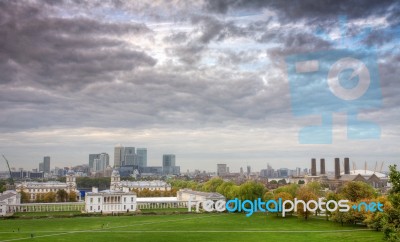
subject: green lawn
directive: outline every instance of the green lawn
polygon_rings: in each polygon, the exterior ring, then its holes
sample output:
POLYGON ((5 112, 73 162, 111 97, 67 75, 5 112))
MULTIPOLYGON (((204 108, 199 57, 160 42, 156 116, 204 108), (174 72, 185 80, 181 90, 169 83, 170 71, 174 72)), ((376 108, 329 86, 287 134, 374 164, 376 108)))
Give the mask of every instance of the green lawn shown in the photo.
POLYGON ((294 217, 281 218, 274 215, 256 214, 248 218, 243 214, 210 214, 204 213, 199 214, 157 215, 121 216, 82 217, 68 218, 26 219, 8 219, 0 220, 0 241, 17 241, 24 239, 35 241, 118 241, 222 241, 305 241, 309 242, 314 241, 349 241, 353 242, 382 241, 383 233, 368 230, 364 227, 354 226, 344 226, 321 219, 312 218, 307 221, 294 217), (30 239, 32 233, 35 239, 30 239))

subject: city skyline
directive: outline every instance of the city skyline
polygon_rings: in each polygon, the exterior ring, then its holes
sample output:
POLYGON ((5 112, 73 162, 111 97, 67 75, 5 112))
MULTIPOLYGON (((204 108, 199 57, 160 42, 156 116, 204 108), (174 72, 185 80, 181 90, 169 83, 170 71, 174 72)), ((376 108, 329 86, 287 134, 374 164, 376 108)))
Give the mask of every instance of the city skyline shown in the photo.
MULTIPOLYGON (((310 167, 309 160, 313 158, 326 158, 327 170, 334 170, 331 161, 336 157, 349 157, 363 168, 364 161, 372 168, 376 162, 385 161, 385 166, 399 163, 400 126, 399 122, 400 84, 397 80, 400 75, 398 43, 400 36, 398 3, 369 1, 356 7, 338 2, 323 4, 307 2, 294 9, 284 4, 267 1, 238 1, 154 2, 142 3, 105 1, 57 2, 51 3, 33 0, 20 2, 6 1, 0 5, 1 36, 8 36, 0 40, 0 103, 2 110, 0 121, 0 153, 5 154, 13 167, 37 168, 37 164, 47 155, 51 157, 51 167, 71 166, 87 163, 88 155, 106 151, 113 161, 114 146, 119 143, 148 148, 148 165, 159 165, 163 154, 175 154, 182 171, 197 169, 215 171, 215 164, 225 163, 235 172, 250 165, 253 170, 265 169, 268 163, 275 167, 310 167), (347 114, 340 112, 333 114, 333 140, 331 144, 299 144, 299 132, 304 126, 321 122, 319 115, 296 117, 293 110, 286 60, 287 56, 322 51, 337 51, 342 43, 351 51, 367 46, 374 46, 379 79, 382 107, 360 111, 360 118, 376 123, 380 129, 379 139, 353 140, 347 138, 347 114), (359 37, 365 28, 370 30, 367 35, 359 37), (344 34, 342 23, 349 30, 344 34)), ((6 170, 5 162, 0 162, 0 170, 6 170)), ((311 91, 317 95, 319 90, 310 85, 311 91)), ((323 103, 328 105, 323 95, 323 103)))

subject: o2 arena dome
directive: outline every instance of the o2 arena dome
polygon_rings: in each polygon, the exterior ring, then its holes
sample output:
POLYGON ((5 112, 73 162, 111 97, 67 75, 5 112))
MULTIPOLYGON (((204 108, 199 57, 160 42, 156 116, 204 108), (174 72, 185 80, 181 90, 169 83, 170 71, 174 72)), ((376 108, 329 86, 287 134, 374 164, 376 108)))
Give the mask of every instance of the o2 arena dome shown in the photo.
MULTIPOLYGON (((360 174, 362 176, 369 177, 373 175, 374 174, 379 178, 383 178, 387 177, 387 175, 376 171, 366 170, 351 170, 350 173, 350 175, 356 175, 360 174)), ((344 175, 344 172, 341 172, 341 175, 344 175)))

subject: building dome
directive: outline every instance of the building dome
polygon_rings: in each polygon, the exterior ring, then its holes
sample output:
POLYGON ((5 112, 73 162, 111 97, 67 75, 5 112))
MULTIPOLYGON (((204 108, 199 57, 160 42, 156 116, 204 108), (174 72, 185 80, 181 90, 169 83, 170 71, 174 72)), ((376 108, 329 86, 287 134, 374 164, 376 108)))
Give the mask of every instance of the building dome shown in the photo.
POLYGON ((114 176, 119 176, 120 175, 118 170, 115 169, 115 171, 114 169, 111 175, 114 176))
MULTIPOLYGON (((350 175, 356 175, 360 174, 361 176, 368 177, 373 175, 374 174, 379 178, 383 178, 388 176, 384 174, 379 172, 368 170, 351 170, 350 173, 350 175)), ((345 174, 342 171, 341 175, 345 174)))

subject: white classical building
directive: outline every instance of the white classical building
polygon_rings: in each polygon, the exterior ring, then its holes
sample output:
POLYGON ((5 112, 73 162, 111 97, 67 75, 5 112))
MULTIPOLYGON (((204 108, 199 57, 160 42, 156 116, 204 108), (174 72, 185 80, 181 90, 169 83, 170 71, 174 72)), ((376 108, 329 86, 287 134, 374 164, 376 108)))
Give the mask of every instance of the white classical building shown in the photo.
POLYGON ((12 210, 12 205, 19 205, 21 199, 20 194, 15 191, 6 191, 1 194, 0 195, 0 216, 6 216, 7 214, 11 214, 15 211, 12 210))
POLYGON ((86 193, 85 202, 85 211, 88 213, 107 213, 136 211, 136 193, 130 192, 126 187, 122 191, 112 190, 104 190, 99 192, 97 188, 93 188, 91 192, 86 193))
POLYGON ((24 182, 16 184, 16 191, 20 193, 22 191, 30 195, 30 201, 35 201, 38 195, 41 194, 43 195, 49 192, 53 192, 56 193, 60 190, 65 190, 69 195, 71 192, 75 192, 78 202, 80 199, 80 194, 78 190, 77 190, 75 173, 71 169, 66 176, 66 182, 51 181, 47 182, 24 182))
POLYGON ((151 181, 121 181, 120 178, 119 172, 116 170, 114 170, 111 175, 111 181, 110 190, 121 190, 124 188, 128 188, 130 191, 136 189, 140 191, 144 189, 148 189, 151 191, 170 191, 172 186, 164 181, 157 180, 151 181))

